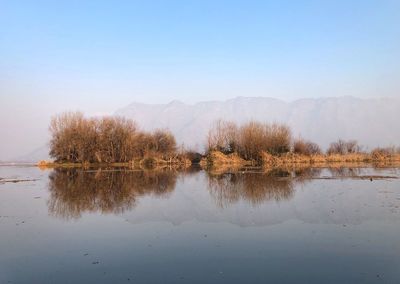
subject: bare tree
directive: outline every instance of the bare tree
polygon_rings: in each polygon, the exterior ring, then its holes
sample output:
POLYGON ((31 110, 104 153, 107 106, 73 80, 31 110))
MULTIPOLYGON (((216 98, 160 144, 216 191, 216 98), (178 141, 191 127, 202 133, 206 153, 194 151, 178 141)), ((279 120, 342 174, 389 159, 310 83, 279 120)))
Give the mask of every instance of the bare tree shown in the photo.
POLYGON ((176 152, 177 148, 176 142, 175 138, 171 132, 167 130, 156 130, 152 135, 152 140, 153 145, 152 146, 152 151, 160 153, 163 157, 164 158, 168 158, 176 152))
POLYGON ((301 138, 298 139, 293 142, 293 152, 298 154, 307 155, 315 155, 320 154, 323 152, 322 151, 318 144, 315 143, 310 141, 307 141, 301 138))
POLYGON ((166 130, 158 130, 153 133, 139 131, 135 123, 131 120, 119 117, 108 117, 93 119, 86 119, 81 112, 68 112, 54 117, 51 121, 50 128, 51 135, 50 148, 50 156, 59 162, 72 162, 76 163, 95 162, 105 163, 128 162, 136 158, 143 158, 146 154, 151 153, 164 158, 171 157, 176 150, 176 142, 172 133, 166 130))
POLYGON ((361 150, 361 148, 356 140, 352 140, 346 141, 340 139, 336 142, 331 143, 327 151, 327 154, 331 155, 332 154, 338 154, 343 155, 355 153, 359 153, 361 150))
POLYGON ((50 143, 50 156, 54 157, 58 161, 62 161, 64 162, 69 161, 84 162, 93 160, 94 148, 97 143, 96 126, 94 121, 85 119, 82 113, 78 112, 68 112, 52 118, 49 128, 52 136, 50 143))
POLYGON ((238 128, 236 124, 232 122, 228 121, 221 120, 217 120, 213 125, 209 131, 207 139, 207 147, 208 151, 215 150, 220 151, 226 154, 232 153, 237 150, 238 138, 238 128))
POLYGON ((260 154, 262 150, 276 155, 290 151, 291 139, 291 131, 286 125, 278 124, 271 124, 252 121, 239 127, 235 123, 221 120, 217 120, 210 130, 208 136, 208 146, 207 151, 217 150, 227 154, 236 152, 243 158, 247 160, 260 160, 260 154))

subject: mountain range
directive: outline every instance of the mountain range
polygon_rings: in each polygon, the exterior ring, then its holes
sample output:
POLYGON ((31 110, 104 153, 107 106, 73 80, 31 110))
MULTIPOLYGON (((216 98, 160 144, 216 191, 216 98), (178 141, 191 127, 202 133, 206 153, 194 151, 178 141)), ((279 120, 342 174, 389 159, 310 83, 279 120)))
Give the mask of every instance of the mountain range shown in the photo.
POLYGON ((119 110, 114 114, 133 119, 143 128, 149 130, 160 128, 168 128, 176 135, 177 141, 190 148, 200 151, 204 148, 207 134, 210 127, 216 120, 221 119, 229 120, 241 124, 251 120, 284 123, 291 127, 294 137, 301 137, 312 140, 325 148, 332 142, 338 139, 355 139, 367 148, 390 145, 398 145, 400 141, 400 99, 394 98, 385 98, 363 99, 351 97, 344 97, 309 99, 302 99, 291 102, 287 102, 277 99, 261 97, 239 97, 225 101, 215 101, 201 102, 194 104, 187 104, 177 101, 173 101, 167 104, 151 104, 133 103, 126 107, 119 110))
MULTIPOLYGON (((121 116, 135 120, 142 129, 151 130, 162 128, 170 129, 176 137, 179 145, 183 144, 187 148, 203 152, 208 131, 214 122, 219 119, 229 120, 240 124, 253 120, 264 122, 275 122, 284 123, 290 126, 294 137, 301 137, 312 140, 325 148, 332 142, 338 139, 355 139, 367 149, 378 146, 400 145, 400 98, 376 98, 364 99, 352 97, 340 97, 309 99, 304 99, 288 102, 277 99, 264 97, 238 97, 224 101, 208 101, 191 104, 175 101, 165 104, 155 104, 133 103, 116 111, 114 115, 121 116)), ((19 161, 37 161, 41 159, 48 159, 48 147, 44 146, 14 160, 19 161)))

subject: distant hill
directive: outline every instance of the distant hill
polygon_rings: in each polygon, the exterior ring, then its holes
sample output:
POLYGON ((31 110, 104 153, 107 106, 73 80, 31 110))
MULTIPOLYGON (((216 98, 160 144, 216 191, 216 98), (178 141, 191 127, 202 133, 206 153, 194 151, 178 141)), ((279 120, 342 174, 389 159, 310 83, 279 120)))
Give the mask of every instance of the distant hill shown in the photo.
MULTIPOLYGON (((303 138, 311 139, 325 148, 332 142, 339 138, 346 139, 356 139, 363 145, 369 147, 395 145, 400 145, 400 99, 391 98, 362 99, 351 97, 344 97, 309 99, 302 99, 291 102, 286 102, 278 99, 259 97, 239 97, 225 101, 210 101, 193 104, 187 104, 177 101, 173 101, 167 104, 153 104, 133 103, 115 112, 116 115, 134 119, 143 129, 150 130, 158 128, 169 128, 176 136, 179 143, 199 151, 204 149, 207 134, 212 123, 218 119, 225 119, 241 123, 251 120, 286 123, 292 127, 295 137, 301 134, 303 138)), ((48 147, 45 145, 27 154, 17 157, 11 161, 26 162, 35 162, 49 159, 48 147)))
POLYGON ((41 160, 50 160, 49 153, 49 148, 46 143, 46 145, 43 146, 36 149, 31 152, 16 158, 12 159, 13 162, 24 163, 30 163, 34 162, 35 163, 41 160))
POLYGON ((302 99, 291 102, 287 102, 272 98, 256 97, 240 97, 224 101, 215 101, 201 102, 194 104, 187 104, 177 101, 173 101, 167 104, 153 104, 133 103, 126 107, 116 111, 115 115, 134 119, 143 129, 168 128, 176 135, 178 142, 199 150, 203 149, 208 130, 214 121, 221 118, 241 123, 251 120, 286 123, 292 127, 295 136, 300 135, 305 138, 313 140, 325 148, 333 141, 339 138, 348 139, 355 139, 365 146, 370 147, 400 144, 400 99, 392 98, 362 99, 351 97, 345 97, 310 99, 302 99))

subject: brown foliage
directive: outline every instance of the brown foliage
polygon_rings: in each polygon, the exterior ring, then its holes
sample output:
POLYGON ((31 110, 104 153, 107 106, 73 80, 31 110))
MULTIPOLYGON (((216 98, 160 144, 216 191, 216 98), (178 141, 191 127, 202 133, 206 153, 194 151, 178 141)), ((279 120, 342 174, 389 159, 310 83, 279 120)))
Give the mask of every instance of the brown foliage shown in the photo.
POLYGON ((210 166, 231 165, 236 165, 238 166, 247 164, 245 163, 247 162, 240 157, 239 157, 237 153, 227 154, 226 155, 218 151, 212 151, 208 154, 207 159, 207 164, 210 166))
POLYGON ((389 147, 383 148, 378 147, 378 148, 373 149, 371 152, 372 159, 377 160, 382 160, 391 159, 395 157, 396 155, 397 149, 393 147, 389 147))
POLYGON ((95 162, 102 162, 110 163, 114 162, 129 162, 135 155, 134 141, 137 133, 137 127, 132 121, 121 118, 106 117, 96 121, 97 125, 97 143, 95 146, 95 162))
POLYGON ((293 146, 293 152, 297 154, 307 155, 309 156, 314 155, 318 155, 322 153, 322 152, 321 148, 317 144, 310 141, 306 141, 300 138, 300 139, 295 140, 293 146))
POLYGON ((176 150, 176 144, 174 136, 168 131, 164 130, 157 130, 153 133, 139 131, 136 125, 133 121, 118 117, 108 117, 97 119, 86 119, 81 112, 69 112, 57 116, 52 119, 50 126, 50 130, 52 137, 50 143, 50 156, 54 158, 58 162, 87 163, 105 163, 128 162, 137 158, 141 159, 145 156, 150 154, 158 156, 162 158, 167 158, 174 154, 176 150))
POLYGON ((336 154, 344 155, 348 154, 352 154, 361 152, 361 148, 358 144, 358 142, 354 140, 346 141, 340 139, 336 142, 331 143, 327 151, 328 156, 329 155, 336 154))
POLYGON ((236 152, 245 160, 252 160, 259 161, 261 150, 269 153, 275 155, 287 152, 290 150, 291 138, 291 131, 287 125, 262 123, 252 121, 239 127, 235 123, 218 120, 209 132, 208 139, 207 152, 219 151, 225 154, 236 152))
POLYGON ((219 120, 214 123, 214 124, 209 131, 208 135, 207 144, 208 142, 207 148, 207 152, 215 151, 219 151, 225 154, 229 154, 234 152, 237 150, 238 138, 238 127, 235 123, 227 121, 219 120))
POLYGON ((285 153, 290 151, 291 137, 291 131, 286 125, 261 123, 257 122, 250 122, 240 127, 238 152, 245 160, 253 160, 260 161, 260 152, 263 151, 275 155, 285 153))
POLYGON ((152 139, 151 148, 152 151, 160 153, 163 155, 163 158, 168 158, 173 155, 174 155, 177 149, 176 142, 175 138, 171 132, 167 130, 157 130, 151 135, 150 139, 152 139))
POLYGON ((97 131, 94 121, 85 119, 82 113, 78 112, 68 112, 55 117, 51 120, 50 129, 52 136, 50 143, 50 156, 56 158, 57 161, 90 161, 95 155, 93 149, 98 142, 96 133, 97 131))

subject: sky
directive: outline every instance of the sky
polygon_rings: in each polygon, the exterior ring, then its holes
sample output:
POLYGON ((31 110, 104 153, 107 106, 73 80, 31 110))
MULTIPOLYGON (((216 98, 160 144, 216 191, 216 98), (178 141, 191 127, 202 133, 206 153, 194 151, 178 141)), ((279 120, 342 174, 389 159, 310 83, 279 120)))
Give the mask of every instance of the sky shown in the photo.
POLYGON ((25 150, 17 147, 20 139, 30 139, 33 145, 39 145, 38 133, 46 133, 49 116, 67 110, 80 110, 91 115, 108 114, 132 102, 161 103, 177 100, 187 103, 210 100, 223 100, 238 96, 255 96, 274 97, 289 101, 306 97, 352 96, 361 97, 399 96, 400 72, 400 0, 336 0, 314 1, 299 0, 263 1, 149 1, 11 1, 0 0, 0 124, 3 134, 0 144, 0 160, 25 150))

